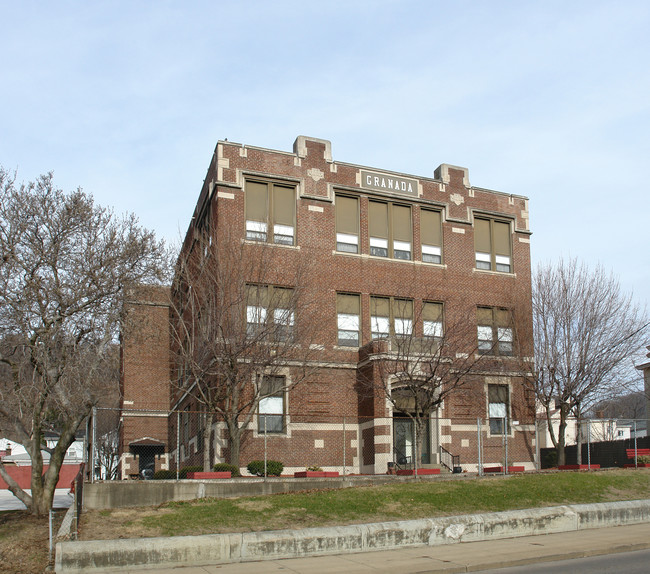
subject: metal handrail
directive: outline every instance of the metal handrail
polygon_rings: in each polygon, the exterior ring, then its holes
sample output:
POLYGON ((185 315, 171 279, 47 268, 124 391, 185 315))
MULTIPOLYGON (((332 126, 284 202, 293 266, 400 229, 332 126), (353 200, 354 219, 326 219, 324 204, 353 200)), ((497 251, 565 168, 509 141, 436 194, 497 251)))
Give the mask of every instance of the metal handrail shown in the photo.
POLYGON ((445 466, 449 471, 453 472, 455 467, 456 468, 460 467, 460 455, 454 455, 448 451, 442 446, 440 446, 440 461, 441 465, 445 466))

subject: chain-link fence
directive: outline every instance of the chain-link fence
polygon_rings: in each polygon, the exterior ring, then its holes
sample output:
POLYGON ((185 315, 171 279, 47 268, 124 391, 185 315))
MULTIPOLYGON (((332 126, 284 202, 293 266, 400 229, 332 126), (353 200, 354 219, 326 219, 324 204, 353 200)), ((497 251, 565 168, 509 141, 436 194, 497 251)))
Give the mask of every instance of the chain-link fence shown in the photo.
MULTIPOLYGON (((370 474, 499 473, 506 474, 556 466, 547 421, 518 421, 505 418, 446 419, 436 414, 426 419, 411 417, 335 417, 292 414, 253 414, 249 420, 241 419, 234 431, 230 430, 228 422, 214 414, 186 409, 174 412, 96 409, 93 416, 90 453, 93 480, 158 479, 184 479, 189 471, 212 470, 216 464, 231 464, 227 469, 249 476, 248 465, 255 460, 267 465, 269 461, 281 461, 283 477, 310 470, 350 475, 370 474)), ((567 428, 566 462, 573 465, 578 458, 576 442, 581 442, 582 465, 621 466, 635 462, 628 451, 638 449, 642 454, 650 445, 645 437, 646 421, 590 420, 567 428)), ((269 473, 278 465, 263 466, 269 473)))

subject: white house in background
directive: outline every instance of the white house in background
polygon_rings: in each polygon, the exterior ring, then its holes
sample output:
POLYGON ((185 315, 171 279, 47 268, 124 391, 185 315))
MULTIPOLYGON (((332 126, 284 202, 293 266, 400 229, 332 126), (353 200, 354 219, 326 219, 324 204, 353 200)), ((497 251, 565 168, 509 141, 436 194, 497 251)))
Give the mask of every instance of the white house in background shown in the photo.
MULTIPOLYGON (((582 442, 600 442, 620 440, 646 436, 646 420, 635 421, 627 419, 590 419, 581 421, 582 429, 582 442)), ((538 405, 537 410, 539 448, 554 448, 544 406, 538 405)), ((577 444, 578 420, 574 417, 568 417, 567 422, 565 444, 568 446, 577 444)), ((551 420, 552 428, 556 437, 559 429, 560 419, 560 409, 552 409, 551 414, 551 420)))
MULTIPOLYGON (((4 464, 19 466, 31 466, 31 460, 24 446, 20 444, 5 438, 0 438, 0 457, 4 464)), ((68 449, 65 456, 63 464, 66 465, 80 464, 84 459, 84 438, 78 436, 68 449)), ((46 434, 46 442, 47 446, 53 448, 59 438, 52 434, 46 434)), ((44 464, 48 464, 50 456, 46 451, 43 451, 44 464)))

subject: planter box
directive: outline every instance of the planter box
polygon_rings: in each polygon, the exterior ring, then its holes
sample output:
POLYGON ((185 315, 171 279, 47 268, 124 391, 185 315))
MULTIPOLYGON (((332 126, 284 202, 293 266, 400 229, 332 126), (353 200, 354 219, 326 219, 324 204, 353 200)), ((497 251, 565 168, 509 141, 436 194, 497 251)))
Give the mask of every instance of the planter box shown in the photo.
POLYGON ((593 464, 589 465, 585 464, 577 465, 578 464, 574 465, 562 465, 558 466, 559 471, 560 470, 583 470, 596 469, 600 469, 600 465, 598 464, 593 464))
MULTIPOLYGON (((503 466, 497 466, 495 467, 484 467, 482 472, 489 473, 503 473, 504 471, 503 466)), ((508 473, 516 473, 525 472, 525 466, 508 466, 508 473)))
POLYGON ((187 479, 227 479, 231 478, 231 471, 220 471, 218 472, 187 472, 187 479))
MULTIPOLYGON (((417 475, 436 475, 441 473, 440 468, 422 468, 417 471, 417 475)), ((415 472, 414 468, 409 470, 407 469, 397 470, 397 475, 404 476, 413 476, 415 472)))
POLYGON ((637 465, 633 464, 626 464, 625 463, 624 468, 650 468, 650 463, 640 463, 640 461, 637 465))
POLYGON ((299 471, 294 473, 294 478, 304 478, 311 477, 318 478, 335 477, 339 476, 339 471, 299 471))

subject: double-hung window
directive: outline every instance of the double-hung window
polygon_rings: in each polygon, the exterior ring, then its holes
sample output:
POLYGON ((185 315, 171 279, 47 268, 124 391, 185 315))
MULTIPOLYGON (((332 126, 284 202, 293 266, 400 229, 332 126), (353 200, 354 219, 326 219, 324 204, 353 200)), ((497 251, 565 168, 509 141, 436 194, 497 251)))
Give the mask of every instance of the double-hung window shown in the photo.
POLYGON ((292 289, 287 288, 273 287, 271 291, 271 298, 270 303, 273 313, 274 329, 277 341, 288 341, 293 339, 294 319, 294 293, 292 289))
POLYGON ((474 221, 475 247, 476 268, 479 269, 508 273, 512 272, 512 258, 510 224, 507 222, 481 218, 477 217, 474 221))
POLYGON ((443 335, 443 307, 442 303, 428 302, 424 302, 422 310, 423 328, 423 336, 429 338, 436 340, 442 339, 443 335))
POLYGON ((411 207, 375 201, 369 201, 369 229, 370 255, 381 257, 388 257, 397 259, 408 260, 412 259, 412 236, 411 213, 411 207))
POLYGON ((434 263, 438 264, 442 263, 442 241, 441 212, 432 210, 422 209, 420 212, 420 233, 421 239, 422 261, 428 263, 434 263))
POLYGON ((256 337, 261 335, 266 339, 280 341, 288 341, 293 338, 294 322, 295 318, 294 311, 294 289, 262 285, 247 285, 246 315, 247 327, 247 336, 256 337))
POLYGON ((260 433, 283 433, 285 426, 284 422, 285 402, 285 390, 286 386, 285 377, 281 376, 263 376, 260 388, 260 397, 258 411, 258 428, 260 433))
POLYGON ((490 433, 494 435, 504 435, 509 427, 508 421, 509 399, 509 390, 507 385, 493 384, 488 384, 488 409, 490 433))
POLYGON ((513 349, 514 339, 510 312, 505 309, 485 307, 479 307, 477 310, 477 321, 478 349, 481 354, 487 354, 505 356, 509 356, 513 355, 513 349))
POLYGON ((267 242, 285 245, 295 245, 295 220, 296 210, 295 187, 271 182, 247 181, 245 186, 246 218, 246 239, 254 241, 267 242))
POLYGON ((411 335, 413 328, 413 304, 412 300, 383 297, 371 297, 371 331, 373 339, 384 339, 388 338, 392 335, 398 337, 405 337, 411 335))
POLYGON ((360 343, 360 296, 352 294, 337 294, 337 325, 338 329, 337 342, 339 346, 343 346, 358 347, 360 343))
POLYGON ((359 253, 359 200, 355 197, 336 195, 335 199, 336 203, 336 250, 341 252, 352 253, 359 253))

